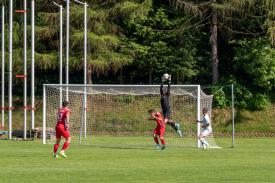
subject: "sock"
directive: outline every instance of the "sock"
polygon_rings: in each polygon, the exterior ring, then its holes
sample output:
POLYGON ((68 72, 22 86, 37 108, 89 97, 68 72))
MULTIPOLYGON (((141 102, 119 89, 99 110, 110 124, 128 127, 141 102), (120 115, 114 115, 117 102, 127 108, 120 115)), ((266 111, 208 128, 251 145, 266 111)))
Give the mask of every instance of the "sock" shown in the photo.
POLYGON ((66 141, 63 146, 62 149, 64 151, 69 147, 69 143, 66 141))
POLYGON ((199 140, 201 141, 201 145, 205 144, 204 143, 204 138, 200 138, 199 140))
POLYGON ((59 144, 55 144, 54 147, 54 153, 55 155, 58 149, 59 145, 59 144))
POLYGON ((168 121, 167 124, 170 125, 176 132, 178 130, 177 127, 176 127, 174 122, 170 121, 168 121))
POLYGON ((161 140, 162 145, 165 145, 165 141, 166 140, 162 139, 161 140))
POLYGON ((205 144, 208 146, 209 145, 207 141, 204 139, 203 142, 205 144))
POLYGON ((158 138, 156 137, 154 137, 154 141, 157 143, 155 144, 159 144, 158 138))

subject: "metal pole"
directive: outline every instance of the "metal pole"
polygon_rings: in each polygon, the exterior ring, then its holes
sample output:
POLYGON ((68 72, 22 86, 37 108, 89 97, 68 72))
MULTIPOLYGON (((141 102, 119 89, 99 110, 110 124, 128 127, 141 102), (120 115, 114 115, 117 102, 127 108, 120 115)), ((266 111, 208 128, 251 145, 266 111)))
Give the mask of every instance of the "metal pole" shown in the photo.
POLYGON ((5 76, 5 7, 3 4, 2 9, 2 116, 1 114, 2 120, 2 124, 3 128, 5 124, 4 122, 4 120, 5 110, 4 112, 5 104, 5 78, 4 80, 5 76))
MULTIPOLYGON (((66 0, 67 3, 65 4, 67 5, 66 16, 67 21, 66 24, 66 84, 69 84, 69 34, 70 18, 70 0, 66 0)), ((68 86, 66 89, 66 98, 67 100, 69 99, 68 86)))
MULTIPOLYGON (((62 73, 63 69, 63 6, 61 5, 59 6, 60 12, 60 59, 59 57, 60 61, 59 81, 61 85, 63 81, 62 75, 63 77, 63 71, 62 73)), ((60 87, 60 107, 62 107, 62 87, 60 87)))
MULTIPOLYGON (((87 83, 87 4, 85 1, 84 6, 84 85, 88 84, 87 83)), ((84 136, 86 139, 87 123, 87 89, 85 85, 84 90, 84 136)))
POLYGON ((88 6, 86 2, 84 2, 84 3, 78 0, 73 0, 76 2, 84 6, 84 61, 83 65, 84 75, 84 107, 84 137, 86 138, 87 120, 87 90, 86 86, 87 82, 87 6, 88 6))
POLYGON ((31 24, 32 28, 31 35, 31 95, 32 101, 31 108, 32 106, 31 115, 31 125, 32 129, 34 129, 35 123, 35 82, 34 84, 35 80, 35 61, 35 0, 32 0, 31 3, 32 10, 31 11, 31 24))
POLYGON ((46 87, 47 86, 43 85, 43 144, 46 144, 46 87))
MULTIPOLYGON (((59 82, 61 86, 63 81, 62 75, 63 77, 63 71, 62 73, 63 69, 63 6, 58 4, 55 2, 53 2, 55 5, 59 7, 60 17, 60 40, 59 61, 60 68, 59 69, 59 82)), ((60 99, 59 103, 61 104, 59 106, 61 109, 62 105, 62 86, 59 87, 60 93, 59 99, 60 99)))
POLYGON ((13 106, 12 99, 12 78, 13 70, 12 72, 13 60, 13 41, 13 0, 10 0, 9 13, 9 139, 13 138, 12 137, 12 104, 13 106))
POLYGON ((234 86, 232 83, 231 87, 231 91, 232 97, 231 95, 232 99, 232 148, 234 148, 235 144, 235 116, 234 101, 234 86))
POLYGON ((25 9, 24 16, 24 77, 25 75, 24 80, 24 112, 24 139, 28 138, 27 137, 27 0, 24 0, 24 11, 25 9))
MULTIPOLYGON (((63 69, 63 7, 61 4, 60 9, 60 84, 62 84, 63 80, 62 75, 63 77, 63 71, 62 73, 63 69)), ((60 89, 60 107, 62 107, 62 86, 60 89)))
MULTIPOLYGON (((201 119, 201 98, 200 93, 201 89, 200 88, 200 84, 197 88, 197 121, 200 121, 201 119)), ((200 124, 201 123, 197 122, 197 147, 200 148, 201 146, 200 140, 198 138, 200 134, 200 124)))

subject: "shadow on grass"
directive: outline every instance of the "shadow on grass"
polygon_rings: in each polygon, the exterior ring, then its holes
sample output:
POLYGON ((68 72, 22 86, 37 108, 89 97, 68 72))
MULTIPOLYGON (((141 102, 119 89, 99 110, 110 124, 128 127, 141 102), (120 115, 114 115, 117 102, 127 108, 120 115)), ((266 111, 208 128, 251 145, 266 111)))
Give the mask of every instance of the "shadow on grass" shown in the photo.
POLYGON ((35 140, 31 138, 32 139, 28 139, 16 138, 11 139, 5 138, 0 138, 0 141, 17 141, 28 142, 32 142, 35 140))
POLYGON ((0 138, 0 141, 6 141, 10 139, 7 138, 0 138))
MULTIPOLYGON (((245 115, 244 115, 243 111, 245 110, 240 109, 236 109, 235 118, 235 122, 236 124, 240 123, 239 124, 244 122, 247 121, 251 120, 253 118, 250 118, 245 115)), ((232 120, 233 119, 229 120, 226 122, 226 126, 228 126, 232 124, 232 120)))

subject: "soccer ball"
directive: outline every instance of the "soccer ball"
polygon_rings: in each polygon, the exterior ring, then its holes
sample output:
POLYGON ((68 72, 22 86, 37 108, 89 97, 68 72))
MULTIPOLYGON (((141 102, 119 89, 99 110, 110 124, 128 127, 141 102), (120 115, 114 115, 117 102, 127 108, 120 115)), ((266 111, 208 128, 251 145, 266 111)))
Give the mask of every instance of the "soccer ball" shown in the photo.
POLYGON ((170 79, 170 75, 166 73, 163 75, 163 80, 166 81, 170 79))

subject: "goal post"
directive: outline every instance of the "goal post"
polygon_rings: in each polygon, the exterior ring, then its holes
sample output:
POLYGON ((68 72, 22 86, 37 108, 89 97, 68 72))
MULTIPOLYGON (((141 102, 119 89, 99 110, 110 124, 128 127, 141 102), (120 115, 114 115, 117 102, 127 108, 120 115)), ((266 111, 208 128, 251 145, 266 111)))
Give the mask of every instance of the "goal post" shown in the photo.
MULTIPOLYGON (((70 121, 70 130, 73 141, 77 141, 77 143, 93 143, 93 139, 97 137, 107 136, 118 137, 139 137, 147 139, 152 144, 151 136, 156 123, 147 121, 148 115, 147 111, 151 108, 161 111, 160 102, 160 85, 99 85, 95 84, 91 85, 75 84, 43 84, 43 144, 51 143, 55 140, 54 136, 55 132, 56 116, 59 105, 60 97, 64 100, 68 98, 70 103, 69 106, 71 110, 70 121)), ((201 147, 197 138, 200 133, 200 124, 196 121, 201 121, 202 107, 207 107, 211 113, 212 105, 212 97, 205 94, 201 89, 200 85, 171 85, 169 101, 171 109, 171 114, 173 121, 179 123, 185 136, 181 139, 174 130, 167 125, 165 136, 168 144, 201 147)), ((210 142, 213 147, 217 146, 214 141, 210 142)), ((165 91, 167 86, 164 86, 165 91)))
POLYGON ((212 96, 212 105, 211 105, 213 108, 211 112, 211 120, 214 125, 214 130, 216 131, 215 136, 222 140, 222 146, 225 147, 230 147, 234 148, 235 144, 235 112, 236 114, 235 107, 235 101, 234 86, 235 85, 232 84, 228 85, 219 85, 201 86, 202 90, 208 95, 206 96, 212 96))
POLYGON ((46 94, 46 87, 47 86, 43 85, 43 134, 42 136, 43 140, 43 144, 46 144, 46 109, 47 105, 46 94))
MULTIPOLYGON (((198 84, 197 89, 197 137, 199 136, 201 131, 200 129, 200 125, 199 121, 201 120, 200 114, 201 116, 201 97, 200 92, 201 94, 200 90, 200 86, 198 84)), ((198 138, 197 140, 197 147, 200 148, 201 146, 200 140, 198 138)))

